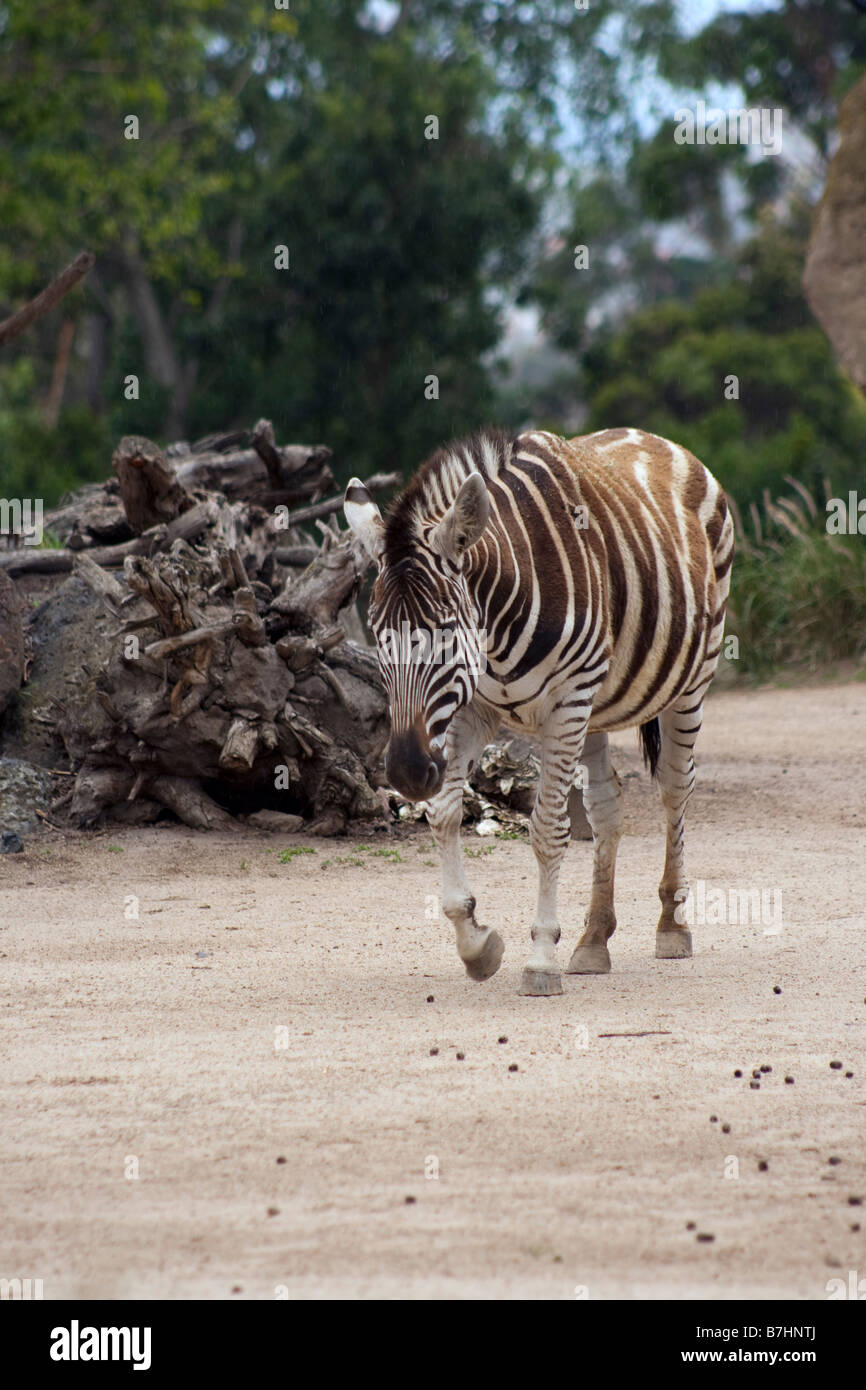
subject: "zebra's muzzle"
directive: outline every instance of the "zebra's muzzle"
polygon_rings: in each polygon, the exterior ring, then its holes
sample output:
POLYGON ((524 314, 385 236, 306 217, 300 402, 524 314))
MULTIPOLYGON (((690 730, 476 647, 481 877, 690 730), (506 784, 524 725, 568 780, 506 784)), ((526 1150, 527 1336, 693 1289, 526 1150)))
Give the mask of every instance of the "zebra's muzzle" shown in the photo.
POLYGON ((426 800, 438 793, 444 778, 446 761, 442 754, 431 749, 426 739, 422 739, 416 730, 411 729, 392 736, 386 755, 386 775, 391 786, 403 796, 410 800, 426 800))

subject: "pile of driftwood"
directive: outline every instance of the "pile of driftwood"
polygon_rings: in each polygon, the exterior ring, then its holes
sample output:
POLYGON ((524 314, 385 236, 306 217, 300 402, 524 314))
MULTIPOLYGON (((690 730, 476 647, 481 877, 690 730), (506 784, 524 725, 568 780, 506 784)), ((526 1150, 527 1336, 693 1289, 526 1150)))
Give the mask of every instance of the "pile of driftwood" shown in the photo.
MULTIPOLYGON (((324 834, 343 832, 352 823, 415 814, 383 785, 388 713, 375 655, 368 646, 354 605, 368 562, 335 520, 342 505, 324 446, 277 447, 271 423, 262 419, 253 429, 160 448, 143 437, 123 437, 114 454, 111 480, 82 488, 42 520, 56 545, 35 548, 36 537, 0 534, 0 645, 0 833, 9 817, 25 828, 33 823, 31 798, 58 776, 72 783, 51 806, 51 815, 83 828, 106 818, 142 824, 171 813, 194 828, 234 827, 237 814, 252 814, 260 823, 324 834), (302 529, 313 523, 321 539, 302 529)), ((467 811, 480 827, 524 823, 539 765, 533 754, 512 744, 482 758, 467 811), (492 817, 494 804, 511 815, 492 817)), ((0 324, 0 346, 14 339, 63 299, 91 270, 95 256, 83 250, 45 289, 0 324)), ((397 485, 399 474, 368 477, 371 493, 397 485)), ((13 830, 0 834, 0 853, 21 849, 20 837, 13 830)))
MULTIPOLYGON (((350 821, 383 817, 383 799, 377 792, 381 754, 388 735, 387 709, 374 652, 347 639, 347 628, 361 636, 353 604, 367 566, 357 547, 338 529, 335 514, 341 505, 324 446, 277 448, 270 423, 260 420, 244 448, 244 436, 228 435, 164 450, 137 436, 122 439, 113 456, 114 479, 83 489, 43 521, 61 548, 18 547, 0 554, 0 566, 20 584, 32 575, 72 575, 32 615, 28 625, 34 659, 27 688, 31 709, 61 739, 75 778, 53 813, 65 811, 74 826, 92 825, 103 814, 138 823, 156 820, 166 808, 192 827, 229 826, 235 813, 268 810, 304 816, 315 833, 340 833, 350 821), (59 693, 48 669, 61 658, 67 670, 59 693), (62 659, 56 641, 41 642, 42 630, 60 633, 62 659), (298 527, 316 521, 321 535, 315 540, 298 527)), ((397 474, 366 479, 372 492, 396 485, 397 474)))
MULTIPOLYGON (((113 454, 113 475, 105 484, 83 487, 43 520, 54 546, 0 549, 0 648, 14 673, 0 734, 0 762, 22 758, 63 772, 64 789, 49 811, 50 821, 85 828, 106 818, 139 825, 170 813, 195 828, 230 828, 240 815, 254 815, 258 824, 330 835, 416 815, 384 787, 383 753, 390 725, 376 658, 355 607, 368 562, 336 517, 342 506, 324 447, 277 447, 270 422, 260 421, 248 435, 233 433, 164 449, 141 437, 124 437, 113 454), (33 585, 42 599, 22 624, 23 598, 33 600, 33 585)), ((483 833, 525 824, 539 767, 530 749, 495 747, 479 762, 466 812, 483 833)), ((398 485, 398 474, 367 478, 372 493, 398 485)))

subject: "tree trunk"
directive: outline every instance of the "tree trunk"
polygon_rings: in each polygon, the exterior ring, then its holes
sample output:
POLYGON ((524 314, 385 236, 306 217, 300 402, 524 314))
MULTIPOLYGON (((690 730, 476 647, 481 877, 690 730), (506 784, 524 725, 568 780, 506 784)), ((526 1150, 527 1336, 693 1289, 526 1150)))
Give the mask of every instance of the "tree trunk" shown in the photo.
POLYGON ((65 385, 75 326, 71 319, 65 318, 61 324, 58 340, 58 345, 51 382, 44 408, 43 416, 46 427, 53 430, 57 426, 65 385))
POLYGON ((129 304, 141 338, 147 373, 154 382, 170 393, 169 401, 164 432, 173 438, 183 435, 190 382, 186 366, 178 358, 166 319, 153 286, 136 251, 128 248, 121 255, 129 304))

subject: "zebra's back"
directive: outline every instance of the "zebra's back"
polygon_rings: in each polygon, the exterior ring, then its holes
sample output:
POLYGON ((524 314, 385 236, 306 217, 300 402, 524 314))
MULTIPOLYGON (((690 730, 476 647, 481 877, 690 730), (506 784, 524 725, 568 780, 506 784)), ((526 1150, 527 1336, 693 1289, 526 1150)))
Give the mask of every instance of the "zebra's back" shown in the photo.
POLYGON ((518 436, 494 478, 487 475, 497 521, 479 562, 478 591, 490 636, 490 674, 478 691, 518 723, 534 724, 534 709, 591 680, 600 667, 610 664, 593 701, 590 729, 611 730, 646 722, 712 673, 721 643, 733 545, 732 527, 723 491, 704 465, 679 445, 635 429, 618 429, 566 440, 542 431, 518 436))

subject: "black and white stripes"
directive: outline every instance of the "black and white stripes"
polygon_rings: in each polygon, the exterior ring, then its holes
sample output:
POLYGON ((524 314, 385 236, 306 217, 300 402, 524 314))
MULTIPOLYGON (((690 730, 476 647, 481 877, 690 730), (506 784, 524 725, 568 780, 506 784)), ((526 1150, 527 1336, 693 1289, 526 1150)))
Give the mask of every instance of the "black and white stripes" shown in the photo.
POLYGON ((442 852, 444 909, 456 924, 460 954, 473 978, 487 978, 498 966, 503 946, 497 934, 477 926, 459 852, 460 808, 465 771, 501 722, 541 736, 542 774, 530 830, 541 877, 533 934, 534 950, 523 976, 523 993, 550 993, 562 990, 553 950, 557 940, 556 879, 568 838, 567 797, 581 761, 588 777, 585 800, 595 840, 592 894, 584 932, 568 970, 589 974, 610 969, 607 940, 614 928, 613 875, 619 828, 619 793, 607 756, 607 732, 639 725, 669 819, 656 954, 667 957, 691 954, 690 934, 674 917, 686 889, 681 857, 683 812, 693 781, 692 749, 700 726, 701 705, 720 652, 734 535, 723 492, 704 466, 685 450, 656 436, 621 428, 567 441, 543 431, 513 437, 491 430, 438 451, 419 471, 383 521, 363 486, 353 480, 346 494, 346 518, 379 566, 370 613, 391 706, 393 726, 387 766, 392 783, 409 796, 431 800, 430 819, 442 852))

